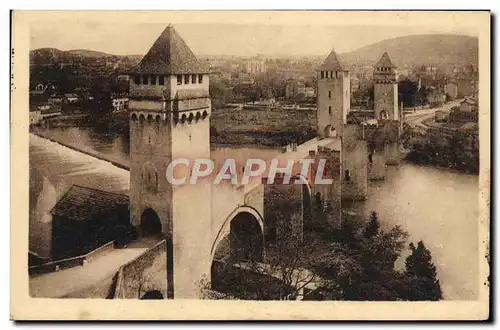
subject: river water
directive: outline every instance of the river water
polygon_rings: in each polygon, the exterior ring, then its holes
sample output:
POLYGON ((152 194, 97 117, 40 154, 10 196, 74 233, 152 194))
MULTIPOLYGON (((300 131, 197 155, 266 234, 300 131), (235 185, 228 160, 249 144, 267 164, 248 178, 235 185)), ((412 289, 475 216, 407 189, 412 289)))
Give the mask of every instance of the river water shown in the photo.
MULTIPOLYGON (((383 228, 399 225, 410 233, 409 241, 417 242, 422 239, 432 253, 445 299, 462 300, 477 300, 478 290, 478 251, 479 183, 478 176, 463 174, 446 170, 404 163, 398 167, 389 167, 386 181, 369 183, 369 195, 366 201, 357 203, 353 206, 356 212, 367 215, 373 211, 377 212, 383 228)), ((127 193, 129 188, 129 179, 128 172, 118 168, 107 162, 99 160, 72 150, 50 141, 31 135, 30 140, 30 249, 42 255, 47 255, 50 229, 50 210, 71 185, 77 184, 120 193, 127 193)), ((124 137, 104 131, 97 131, 92 128, 67 127, 69 128, 48 128, 40 129, 43 134, 55 140, 112 155, 114 159, 128 160, 128 141, 124 137)), ((213 147, 212 157, 216 159, 231 157, 241 160, 260 157, 268 160, 278 153, 277 149, 220 147, 213 147)))

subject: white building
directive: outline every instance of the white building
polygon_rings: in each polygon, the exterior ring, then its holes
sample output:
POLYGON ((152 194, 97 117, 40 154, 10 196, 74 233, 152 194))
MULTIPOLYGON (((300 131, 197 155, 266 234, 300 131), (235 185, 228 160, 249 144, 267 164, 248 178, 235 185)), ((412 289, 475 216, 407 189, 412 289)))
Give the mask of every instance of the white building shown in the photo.
POLYGON ((260 59, 249 59, 251 60, 247 60, 245 64, 246 72, 252 74, 257 74, 264 73, 267 71, 267 67, 265 61, 260 59))
POLYGON ((121 111, 127 109, 129 100, 128 98, 115 98, 112 100, 113 110, 114 112, 121 111))

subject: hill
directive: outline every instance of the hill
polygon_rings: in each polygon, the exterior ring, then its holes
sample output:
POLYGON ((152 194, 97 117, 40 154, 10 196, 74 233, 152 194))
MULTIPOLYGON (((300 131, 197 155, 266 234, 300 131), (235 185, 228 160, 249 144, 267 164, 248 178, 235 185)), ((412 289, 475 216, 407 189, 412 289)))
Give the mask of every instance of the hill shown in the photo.
POLYGON ((76 49, 74 50, 70 50, 66 51, 66 53, 78 56, 85 57, 96 57, 100 58, 105 57, 111 57, 116 55, 114 55, 98 51, 85 49, 76 49))
POLYGON ((81 49, 76 49, 72 50, 64 51, 54 48, 38 48, 40 49, 30 50, 30 61, 33 65, 34 63, 41 64, 56 64, 62 62, 66 62, 71 61, 77 59, 88 59, 95 58, 106 59, 111 58, 116 60, 121 59, 133 62, 138 62, 142 57, 142 55, 125 55, 125 56, 110 54, 98 51, 93 50, 81 49))
POLYGON ((361 48, 351 52, 339 54, 341 61, 349 65, 374 65, 384 51, 388 52, 391 59, 395 65, 400 67, 406 65, 410 66, 423 64, 428 65, 466 65, 470 64, 477 65, 478 61, 478 38, 461 35, 431 34, 429 35, 416 35, 400 37, 384 40, 361 48))

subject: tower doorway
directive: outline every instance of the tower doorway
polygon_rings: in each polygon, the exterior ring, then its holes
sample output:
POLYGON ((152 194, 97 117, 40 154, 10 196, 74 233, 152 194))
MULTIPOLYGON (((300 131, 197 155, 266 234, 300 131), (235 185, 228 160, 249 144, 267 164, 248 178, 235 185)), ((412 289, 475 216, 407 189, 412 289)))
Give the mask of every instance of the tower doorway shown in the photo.
POLYGON ((155 236, 162 236, 162 226, 159 217, 155 211, 151 208, 147 208, 141 215, 141 223, 140 227, 141 231, 141 235, 144 237, 155 236))

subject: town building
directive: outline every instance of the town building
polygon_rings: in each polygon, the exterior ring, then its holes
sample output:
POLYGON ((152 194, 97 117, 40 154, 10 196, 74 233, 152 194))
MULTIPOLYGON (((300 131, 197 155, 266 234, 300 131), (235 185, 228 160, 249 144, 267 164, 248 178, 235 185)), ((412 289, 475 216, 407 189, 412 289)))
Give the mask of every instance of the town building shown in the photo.
POLYGON ((457 84, 453 83, 449 83, 444 86, 444 90, 450 99, 451 100, 453 100, 457 98, 458 96, 458 88, 457 84))
POLYGON ((471 97, 475 96, 476 93, 477 83, 473 78, 468 77, 464 77, 457 80, 457 86, 458 92, 457 90, 458 97, 471 97))
POLYGON ((265 62, 263 59, 255 58, 254 59, 250 59, 245 62, 245 68, 246 72, 252 75, 256 75, 259 74, 264 73, 267 71, 267 67, 265 62))
POLYGON ((465 112, 476 112, 477 110, 477 101, 474 99, 470 98, 466 98, 460 103, 459 108, 460 106, 460 111, 465 112))
POLYGON ((52 217, 51 260, 58 260, 83 255, 121 236, 129 230, 130 224, 128 218, 129 200, 128 196, 103 191, 81 186, 73 185, 57 203, 51 211, 52 217))
POLYGON ((118 112, 126 110, 128 107, 129 100, 128 97, 116 97, 112 99, 113 112, 118 112))
POLYGON ((449 112, 440 110, 439 110, 435 112, 435 122, 446 122, 449 116, 449 112))
POLYGON ((68 104, 77 104, 79 102, 79 98, 76 94, 72 93, 67 93, 65 94, 64 95, 64 102, 68 104))

